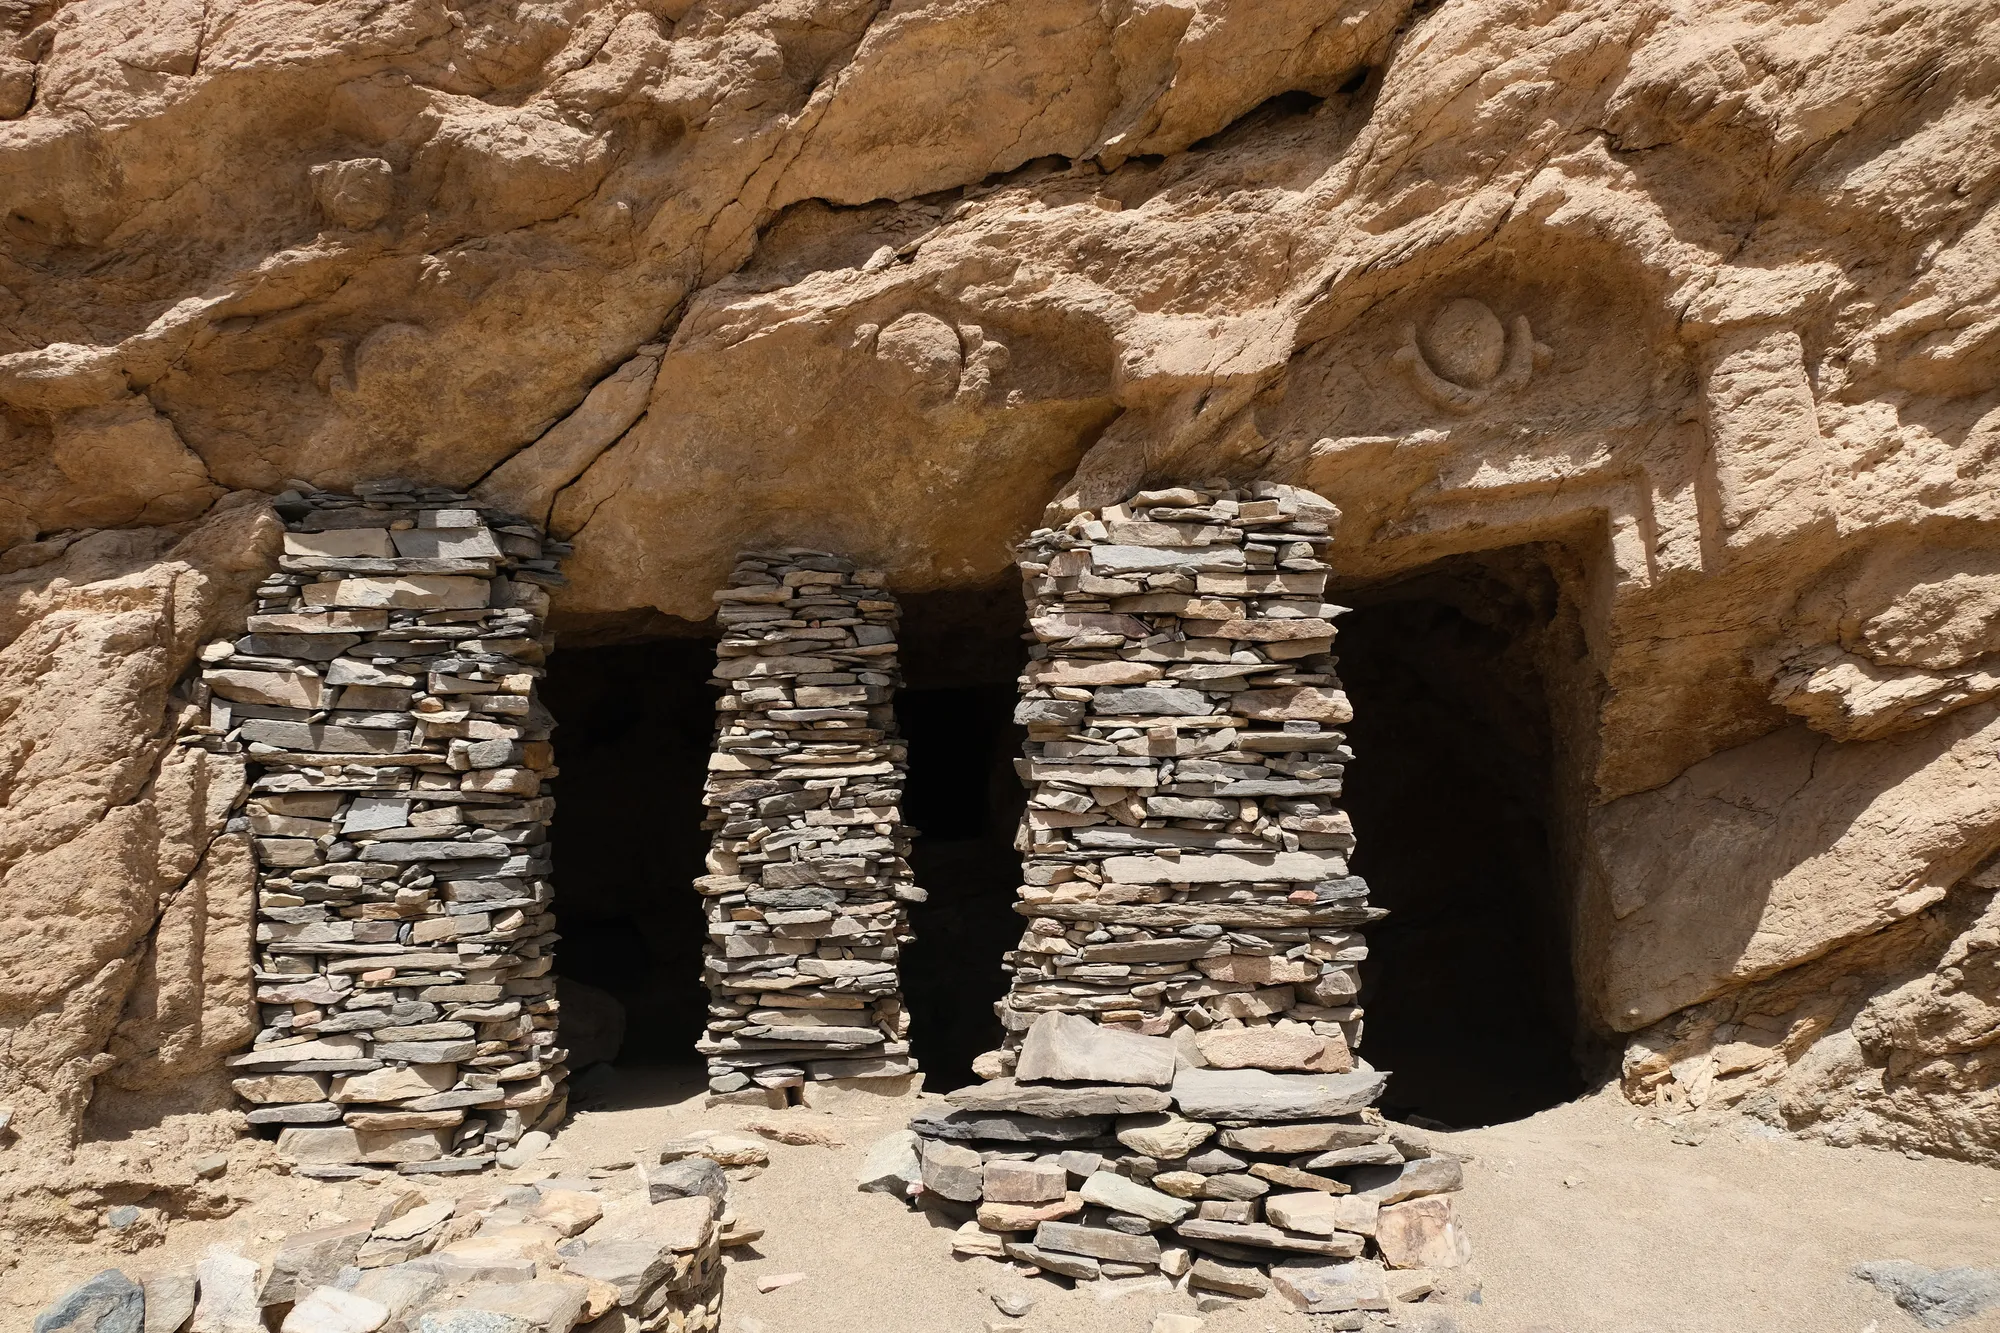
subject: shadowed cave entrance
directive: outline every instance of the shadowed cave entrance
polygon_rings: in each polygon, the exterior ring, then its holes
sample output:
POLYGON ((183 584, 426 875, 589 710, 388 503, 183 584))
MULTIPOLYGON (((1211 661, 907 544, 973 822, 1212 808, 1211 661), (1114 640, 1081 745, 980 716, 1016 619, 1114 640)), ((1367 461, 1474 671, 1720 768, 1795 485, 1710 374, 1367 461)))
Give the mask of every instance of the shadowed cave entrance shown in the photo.
POLYGON ((702 786, 713 734, 715 691, 708 684, 716 647, 708 638, 675 638, 612 646, 560 650, 552 655, 542 697, 557 721, 557 816, 552 835, 559 931, 555 965, 562 988, 564 1044, 571 1049, 573 1069, 613 1057, 619 1065, 693 1065, 709 999, 702 981, 703 911, 691 881, 703 874, 709 836, 702 830, 702 786), (600 997, 576 984, 614 997, 625 1011, 621 1041, 600 997))
POLYGON ((985 591, 906 595, 902 636, 905 685, 896 698, 897 721, 910 749, 904 817, 919 833, 911 855, 916 881, 929 896, 911 909, 912 942, 901 959, 905 1001, 911 1017, 911 1043, 929 1091, 945 1092, 972 1082, 971 1059, 1001 1043, 1001 1029, 993 1007, 1008 988, 1002 956, 1019 941, 1024 919, 1013 911, 1022 865, 1012 843, 1027 799, 1012 762, 1020 753, 1022 732, 1012 724, 1017 675, 1025 659, 1025 609, 1016 583, 985 591))
POLYGON ((1382 589, 1332 594, 1358 607, 1339 622, 1340 673, 1356 713, 1348 729, 1356 758, 1347 771, 1344 798, 1358 841, 1352 868, 1371 885, 1371 901, 1392 914, 1368 930, 1371 955, 1362 970, 1366 1057, 1392 1074, 1383 1110, 1465 1127, 1519 1118, 1576 1097, 1585 1088, 1575 1060, 1575 1007, 1565 900, 1551 849, 1552 738, 1547 701, 1533 655, 1556 595, 1545 569, 1490 578, 1471 565, 1382 589))
MULTIPOLYGON (((1466 568, 1338 596, 1358 606, 1341 620, 1340 672, 1356 708, 1345 798, 1359 841, 1353 865, 1391 916, 1368 931, 1372 957, 1363 968, 1367 1058, 1393 1073, 1384 1109, 1455 1125, 1485 1124, 1531 1114, 1580 1094, 1566 908, 1550 847, 1552 738, 1534 647, 1555 594, 1466 568)), ((704 636, 565 650, 553 654, 543 696, 558 722, 558 820, 554 833, 565 1029, 575 1069, 608 1058, 621 1066, 694 1065, 708 998, 701 979, 705 924, 691 881, 705 872, 701 790, 714 727, 713 641, 704 636), (574 983, 610 994, 624 1010, 622 1035, 594 997, 574 983)), ((904 817, 917 830, 912 869, 929 898, 910 909, 914 939, 900 960, 913 1049, 932 1092, 972 1083, 971 1059, 1002 1040, 993 1006, 1008 986, 1001 962, 1022 929, 1013 907, 1021 866, 1013 845, 1026 794, 1013 769, 1022 734, 1012 723, 1025 613, 1017 588, 906 595, 901 642, 905 681, 895 708, 910 753, 904 817)))
MULTIPOLYGON (((701 980, 705 923, 692 880, 705 873, 702 786, 714 728, 713 639, 668 638, 621 645, 558 650, 552 657, 542 696, 558 722, 558 815, 553 837, 560 932, 555 968, 564 986, 564 1029, 575 1067, 613 1057, 618 1065, 695 1065, 708 997, 701 980), (623 1042, 607 1051, 597 1013, 605 1007, 592 991, 606 992, 624 1008, 623 1042)), ((1021 867, 1013 842, 1026 795, 1012 767, 1021 739, 1011 720, 1018 672, 1025 659, 1024 610, 1017 588, 905 596, 900 642, 905 681, 894 706, 910 752, 903 817, 919 831, 912 856, 916 880, 930 895, 910 910, 914 940, 900 960, 913 1049, 933 1091, 971 1083, 970 1061, 1001 1042, 993 1005, 1007 989, 1001 961, 1021 935, 1022 919, 1012 910, 1021 867)))

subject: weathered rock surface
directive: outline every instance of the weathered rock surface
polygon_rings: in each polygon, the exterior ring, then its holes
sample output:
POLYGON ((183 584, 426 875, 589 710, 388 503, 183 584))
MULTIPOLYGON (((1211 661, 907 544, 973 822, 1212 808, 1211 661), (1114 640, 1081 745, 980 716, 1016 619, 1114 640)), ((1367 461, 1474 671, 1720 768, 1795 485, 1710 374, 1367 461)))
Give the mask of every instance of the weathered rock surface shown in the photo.
POLYGON ((33 1333, 143 1333, 146 1300, 142 1288, 119 1270, 111 1269, 100 1273, 77 1286, 36 1317, 33 1333))
POLYGON ((1832 3, 1801 12, 1571 0, 1551 6, 1220 0, 1190 10, 968 0, 710 9, 598 3, 466 18, 420 0, 145 12, 67 5, 0 30, 0 196, 11 237, 0 353, 0 624, 0 881, 10 918, 0 983, 1 1085, 24 1136, 73 1139, 94 1096, 204 1104, 200 1074, 242 1038, 241 971, 220 956, 249 881, 239 838, 191 833, 233 780, 204 760, 165 765, 168 689, 271 537, 226 493, 407 474, 504 498, 577 542, 556 625, 607 638, 710 614, 701 599, 746 539, 836 546, 883 568, 899 592, 988 585, 1051 495, 1114 499, 1138 480, 1253 474, 1312 486, 1348 515, 1326 558, 1355 587, 1451 560, 1504 581, 1532 562, 1554 593, 1534 642, 1563 755, 1556 781, 1584 1026, 1632 1041, 1627 1091, 1668 1107, 1750 1099, 1776 1122, 1827 1136, 2000 1161, 2000 1079, 1985 1041, 2000 994, 1979 866, 2000 842, 2000 499, 1990 475, 2000 424, 2000 157, 1992 152, 2000 35, 1987 6, 1832 3))
POLYGON ((255 1029, 251 989, 252 870, 247 836, 223 828, 246 789, 242 761, 172 747, 177 727, 193 706, 172 692, 212 630, 243 615, 250 590, 275 556, 280 525, 258 497, 242 497, 188 528, 77 533, 9 554, 0 593, 0 875, 0 1097, 16 1109, 9 1130, 45 1149, 63 1150, 75 1141, 94 1094, 158 1112, 228 1106, 222 1060, 247 1044, 255 1029))
POLYGON ((1854 1276, 1877 1287, 1926 1328, 1943 1328, 2000 1305, 2000 1270, 1963 1267, 1933 1270, 1905 1259, 1866 1262, 1853 1269, 1854 1276))

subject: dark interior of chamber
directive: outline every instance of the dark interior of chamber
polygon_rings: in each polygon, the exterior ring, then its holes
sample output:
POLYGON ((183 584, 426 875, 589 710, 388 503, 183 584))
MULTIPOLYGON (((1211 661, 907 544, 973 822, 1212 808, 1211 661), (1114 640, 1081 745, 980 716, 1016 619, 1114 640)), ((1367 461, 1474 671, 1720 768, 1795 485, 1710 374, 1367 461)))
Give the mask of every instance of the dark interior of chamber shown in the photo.
POLYGON ((612 646, 561 650, 551 656, 542 696, 557 723, 556 819, 551 831, 560 940, 556 950, 564 1040, 576 1069, 613 1057, 621 1065, 689 1063, 706 1017, 707 993, 701 981, 705 921, 692 881, 704 873, 708 836, 701 828, 703 779, 713 736, 715 691, 709 684, 716 645, 708 638, 673 638, 612 646), (618 1014, 604 1003, 607 996, 623 1009, 622 1040, 615 1030, 618 1014))
MULTIPOLYGON (((1344 801, 1358 835, 1353 864, 1389 917, 1369 928, 1370 959, 1363 966, 1366 1059, 1393 1074, 1382 1106, 1391 1115, 1463 1127, 1519 1118, 1580 1094, 1565 894, 1551 849, 1552 744, 1547 697, 1535 665, 1555 594, 1516 568, 1497 578, 1470 566, 1338 595, 1357 608, 1340 620, 1339 671, 1355 707, 1344 801)), ((565 1037, 577 1069, 613 1057, 620 1066, 693 1063, 708 1001, 701 979, 705 924, 692 881, 706 871, 701 791, 714 728, 713 639, 683 637, 561 651, 552 656, 543 696, 559 725, 554 841, 565 1037)), ((913 1050, 932 1092, 972 1083, 971 1060, 1002 1040, 994 1005, 1008 987, 1001 961, 1019 939, 1020 858, 1013 845, 1026 795, 1013 767, 1022 734, 1010 721, 1025 650, 1023 601, 1012 583, 995 589, 905 595, 901 643, 905 679, 894 706, 909 753, 904 819, 916 832, 911 864, 927 899, 909 909, 913 936, 900 961, 913 1050)))
POLYGON ((1552 742, 1547 697, 1534 662, 1555 597, 1544 581, 1485 577, 1474 567, 1339 597, 1357 607, 1339 622, 1339 671, 1354 707, 1344 799, 1358 838, 1352 868, 1370 884, 1372 902, 1391 914, 1367 930, 1371 956, 1362 968, 1365 1035, 1362 1053, 1375 1067, 1392 1071, 1382 1106, 1389 1115, 1468 1127, 1519 1118, 1580 1095, 1567 907, 1551 848, 1552 742))
MULTIPOLYGON (((606 1058, 622 1066, 693 1063, 708 1001, 701 979, 705 921, 691 881, 705 873, 702 786, 714 729, 713 638, 685 637, 559 651, 551 656, 542 696, 557 722, 557 816, 552 832, 559 927, 556 969, 562 989, 564 1040, 576 1069, 606 1058), (622 1008, 623 1039, 610 1032, 622 1008)), ((1026 796, 1013 767, 1022 734, 1011 723, 1016 676, 1025 658, 1023 602, 1011 579, 1005 588, 905 596, 900 644, 905 680, 894 707, 910 756, 903 817, 916 831, 911 866, 928 899, 909 910, 914 938, 900 961, 913 1051, 935 1092, 972 1082, 971 1059, 1001 1042, 994 1005, 1007 989, 1002 956, 1017 943, 1023 920, 1013 911, 1021 864, 1012 844, 1026 796)))
POLYGON ((1024 920, 1013 911, 1022 867, 1013 843, 1027 796, 1013 766, 1024 734, 1011 723, 1018 674, 1025 659, 1025 609, 1016 582, 1005 586, 985 591, 920 594, 905 597, 902 642, 905 682, 896 699, 897 723, 908 744, 909 773, 903 816, 917 832, 912 853, 913 875, 928 899, 910 909, 913 939, 901 960, 905 1002, 911 1017, 911 1049, 925 1073, 925 1089, 941 1093, 973 1082, 972 1058, 1001 1044, 1001 1029, 993 1007, 1008 988, 1002 957, 1018 943, 1024 920))

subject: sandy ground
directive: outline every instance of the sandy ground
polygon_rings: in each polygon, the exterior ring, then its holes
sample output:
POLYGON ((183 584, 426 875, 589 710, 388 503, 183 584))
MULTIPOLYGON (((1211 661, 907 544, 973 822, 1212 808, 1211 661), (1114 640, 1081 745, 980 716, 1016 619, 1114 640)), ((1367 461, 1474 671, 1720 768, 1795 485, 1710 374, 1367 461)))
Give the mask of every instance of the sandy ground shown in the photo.
MULTIPOLYGON (((1899 1333, 1919 1325, 1847 1271, 1863 1259, 1906 1258, 1928 1265, 2000 1265, 2000 1172, 1952 1163, 1794 1142, 1744 1120, 1670 1125, 1603 1095, 1503 1126, 1445 1136, 1448 1147, 1470 1157, 1463 1203, 1477 1252, 1472 1268, 1448 1275, 1440 1295, 1395 1316, 1419 1333, 1704 1333, 1899 1333)), ((799 1109, 781 1113, 839 1137, 839 1148, 772 1146, 772 1166, 732 1189, 735 1213, 767 1231, 754 1247, 734 1251, 725 1304, 725 1333, 981 1333, 993 1322, 1029 1333, 1145 1333, 1157 1312, 1195 1312, 1188 1296, 1144 1290, 1104 1299, 1087 1287, 1069 1290, 990 1260, 952 1258, 947 1227, 887 1196, 855 1192, 851 1175, 868 1145, 914 1109, 906 1100, 842 1115, 799 1109), (1028 1290, 1038 1301, 1026 1319, 1004 1320, 987 1293, 1028 1290), (787 1272, 806 1277, 767 1294, 756 1279, 787 1272)), ((26 1329, 34 1310, 97 1269, 115 1264, 134 1274, 194 1259, 209 1242, 238 1239, 263 1258, 288 1231, 368 1214, 391 1185, 333 1185, 241 1172, 245 1206, 228 1220, 174 1223, 164 1243, 131 1255, 25 1237, 0 1285, 0 1327, 26 1329)), ((575 1116, 549 1155, 504 1177, 525 1180, 636 1160, 662 1141, 699 1127, 732 1126, 775 1114, 734 1107, 703 1111, 692 1074, 652 1071, 624 1076, 575 1116)), ((1208 1315, 1204 1333, 1310 1333, 1316 1324, 1275 1297, 1208 1315)), ((2000 1333, 2000 1310, 1954 1326, 1961 1333, 2000 1333)), ((439 1197, 485 1183, 464 1181, 424 1187, 439 1197)))

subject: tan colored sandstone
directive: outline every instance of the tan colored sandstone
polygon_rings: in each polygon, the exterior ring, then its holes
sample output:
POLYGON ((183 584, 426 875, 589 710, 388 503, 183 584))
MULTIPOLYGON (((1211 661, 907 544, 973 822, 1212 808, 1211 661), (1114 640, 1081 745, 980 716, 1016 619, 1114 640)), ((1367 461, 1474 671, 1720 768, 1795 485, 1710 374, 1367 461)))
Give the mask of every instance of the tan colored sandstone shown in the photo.
MULTIPOLYGON (((1530 3, 1191 0, 1148 6, 965 0, 734 7, 600 0, 465 16, 422 0, 45 7, 0 24, 0 212, 8 232, 0 347, 0 576, 1 1065, 23 1134, 74 1136, 95 1087, 154 1088, 242 1036, 240 1012, 204 941, 243 912, 241 848, 206 831, 240 779, 210 759, 167 759, 167 689, 277 545, 272 525, 226 493, 413 475, 519 506, 577 543, 555 628, 613 638, 670 617, 701 621, 735 550, 766 541, 845 550, 909 592, 991 585, 1050 497, 1089 507, 1151 481, 1256 475, 1308 485, 1345 513, 1329 561, 1356 588, 1464 556, 1496 576, 1546 567, 1550 626, 1535 645, 1558 735, 1560 818, 1586 1027, 1631 1035, 1627 1091, 1672 1105, 1764 1096, 1787 1123, 1840 1137, 2000 1160, 1990 856, 2000 844, 2000 209, 2000 22, 1987 5, 1530 3)), ((1204 597, 1247 587, 1225 571, 1204 597)))

